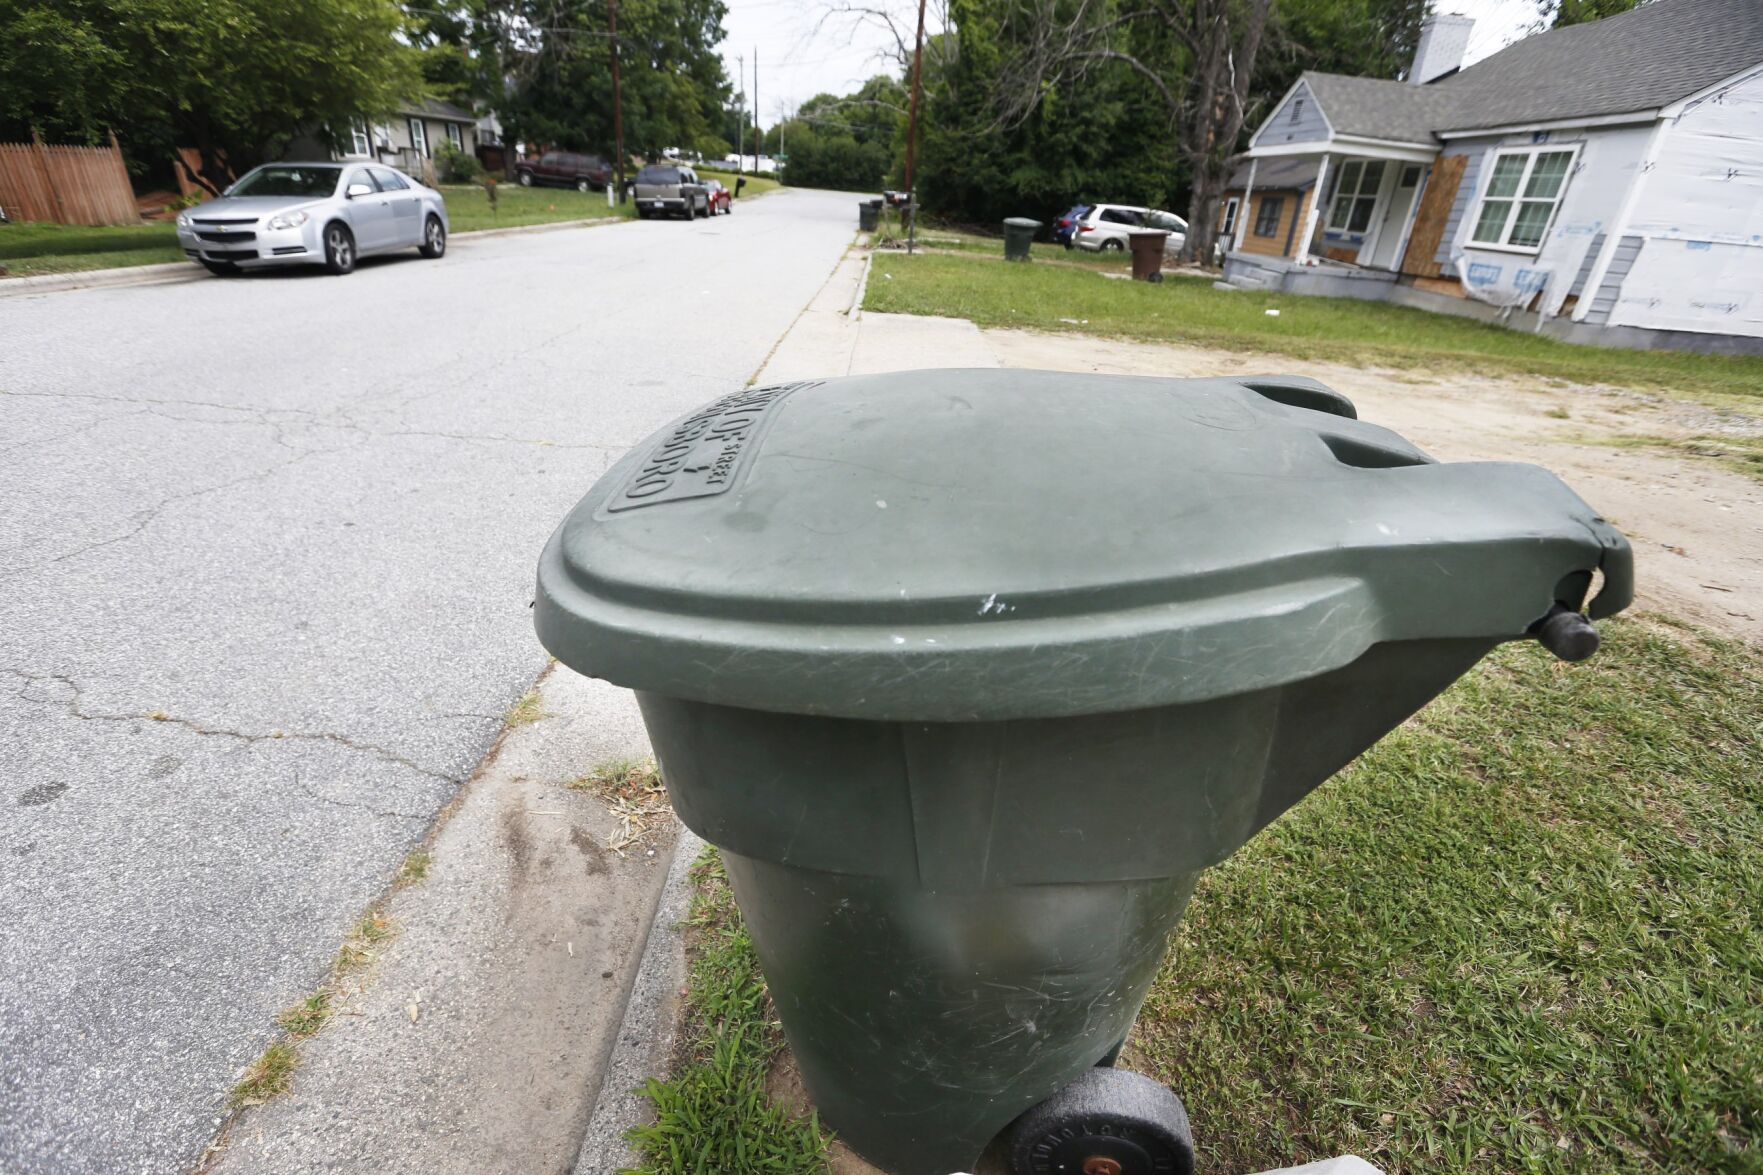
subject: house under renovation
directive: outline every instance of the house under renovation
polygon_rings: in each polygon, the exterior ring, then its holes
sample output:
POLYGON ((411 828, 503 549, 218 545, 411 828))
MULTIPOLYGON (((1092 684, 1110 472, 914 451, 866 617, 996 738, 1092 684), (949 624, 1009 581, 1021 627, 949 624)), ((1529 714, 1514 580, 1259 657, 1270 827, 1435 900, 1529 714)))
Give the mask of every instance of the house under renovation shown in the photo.
POLYGON ((1655 0, 1625 14, 1531 36, 1470 67, 1460 68, 1472 21, 1444 14, 1428 20, 1405 82, 1305 72, 1257 130, 1233 184, 1225 275, 1231 286, 1393 301, 1449 312, 1494 317, 1583 343, 1763 353, 1763 7, 1758 0, 1655 0), (1272 214, 1256 194, 1257 173, 1266 170, 1282 210, 1272 214))

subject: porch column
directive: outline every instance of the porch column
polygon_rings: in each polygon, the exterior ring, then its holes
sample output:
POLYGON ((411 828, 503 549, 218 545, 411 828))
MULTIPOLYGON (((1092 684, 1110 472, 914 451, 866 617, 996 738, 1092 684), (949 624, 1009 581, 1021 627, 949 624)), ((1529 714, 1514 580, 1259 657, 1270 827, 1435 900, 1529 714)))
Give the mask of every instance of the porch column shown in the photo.
POLYGON ((1233 234, 1232 250, 1242 250, 1246 227, 1250 212, 1258 159, 1251 158, 1251 164, 1247 178, 1245 191, 1240 203, 1233 234))
POLYGON ((1321 206, 1327 195, 1326 183, 1331 154, 1324 152, 1321 157, 1313 195, 1305 219, 1298 251, 1295 260, 1298 265, 1307 264, 1310 254, 1310 243, 1316 227, 1321 206))

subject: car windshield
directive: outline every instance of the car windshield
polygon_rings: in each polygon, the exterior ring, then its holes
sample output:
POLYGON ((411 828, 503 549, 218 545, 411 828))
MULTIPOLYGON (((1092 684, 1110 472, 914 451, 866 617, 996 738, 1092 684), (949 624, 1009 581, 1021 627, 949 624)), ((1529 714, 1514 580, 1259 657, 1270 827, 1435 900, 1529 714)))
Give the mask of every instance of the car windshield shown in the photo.
POLYGON ((642 168, 637 177, 637 182, 644 184, 676 184, 681 182, 681 173, 678 168, 657 166, 650 166, 642 168))
POLYGON ((231 196, 247 196, 325 197, 333 194, 338 180, 339 169, 331 167, 301 166, 273 166, 262 168, 248 175, 232 188, 231 196))

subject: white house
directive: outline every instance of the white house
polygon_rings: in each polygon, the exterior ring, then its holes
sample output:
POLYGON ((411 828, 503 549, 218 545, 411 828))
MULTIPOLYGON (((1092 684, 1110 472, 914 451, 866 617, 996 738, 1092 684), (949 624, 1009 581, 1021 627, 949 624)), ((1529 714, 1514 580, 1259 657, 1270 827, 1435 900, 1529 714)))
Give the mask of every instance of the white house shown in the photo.
POLYGON ((1308 72, 1295 83, 1251 139, 1243 205, 1248 208, 1261 161, 1304 161, 1315 168, 1317 199, 1302 199, 1304 220, 1283 250, 1244 248, 1249 217, 1234 217, 1225 277, 1232 285, 1390 300, 1458 313, 1495 314, 1577 341, 1763 353, 1763 3, 1758 0, 1657 0, 1622 15, 1533 35, 1468 68, 1459 68, 1472 21, 1456 15, 1429 19, 1405 82, 1308 72))
POLYGON ((392 118, 378 123, 359 118, 337 131, 338 147, 333 152, 317 137, 297 139, 285 154, 290 158, 356 160, 385 163, 432 183, 434 176, 432 161, 445 143, 473 156, 478 152, 479 116, 442 101, 425 98, 405 105, 392 118))

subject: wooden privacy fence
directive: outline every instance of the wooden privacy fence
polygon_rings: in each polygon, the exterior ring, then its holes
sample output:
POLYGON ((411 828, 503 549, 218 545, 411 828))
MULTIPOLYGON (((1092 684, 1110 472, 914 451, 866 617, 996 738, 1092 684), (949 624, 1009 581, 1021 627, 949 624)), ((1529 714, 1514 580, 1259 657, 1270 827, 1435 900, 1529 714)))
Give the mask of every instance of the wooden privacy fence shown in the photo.
POLYGON ((0 207, 14 221, 42 221, 86 225, 136 224, 141 220, 130 181, 114 134, 106 147, 49 146, 36 137, 31 143, 0 143, 0 207))

